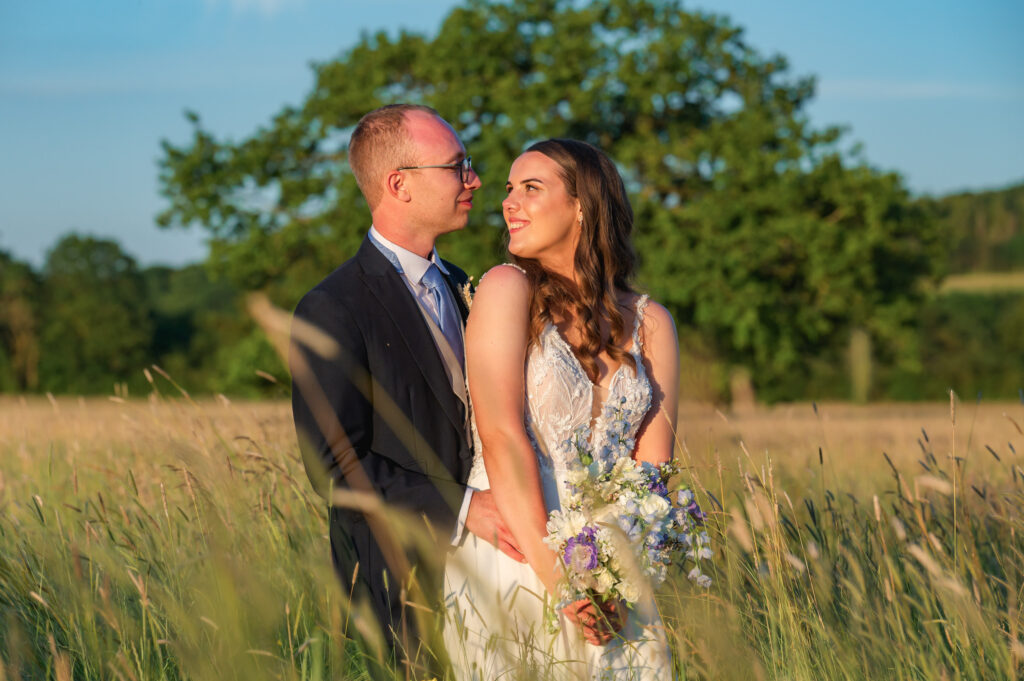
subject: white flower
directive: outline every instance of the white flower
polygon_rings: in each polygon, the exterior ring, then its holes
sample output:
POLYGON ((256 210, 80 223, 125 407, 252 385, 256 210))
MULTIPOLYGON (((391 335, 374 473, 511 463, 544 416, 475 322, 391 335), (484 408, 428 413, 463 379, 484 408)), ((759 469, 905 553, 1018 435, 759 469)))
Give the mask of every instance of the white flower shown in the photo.
POLYGON ((587 518, 582 512, 573 510, 564 514, 566 523, 566 532, 567 536, 575 536, 579 534, 587 524, 587 518))
POLYGON ((613 537, 613 530, 608 527, 600 527, 596 534, 596 540, 601 548, 602 554, 607 556, 611 560, 617 559, 618 555, 616 544, 613 537))
POLYGON ((595 588, 598 593, 607 593, 611 590, 615 583, 615 577, 606 569, 598 569, 593 575, 595 588))
POLYGON ((586 517, 582 512, 573 510, 566 511, 555 510, 550 515, 546 525, 548 534, 545 539, 553 548, 558 549, 558 544, 578 535, 586 524, 586 517))
POLYGON ((620 594, 624 600, 631 603, 635 603, 639 601, 641 594, 640 588, 630 580, 623 580, 619 582, 618 589, 620 594))
POLYGON ((586 482, 590 477, 589 472, 583 468, 573 468, 568 471, 566 475, 566 481, 573 485, 580 485, 586 482))
POLYGON ((639 511, 647 522, 651 523, 663 517, 669 512, 670 508, 668 501, 659 495, 651 494, 640 503, 639 511))
MULTIPOLYGON (((642 482, 644 478, 643 472, 641 468, 635 465, 624 466, 622 470, 622 478, 623 482, 636 484, 642 482)), ((631 459, 619 459, 635 463, 631 459)))

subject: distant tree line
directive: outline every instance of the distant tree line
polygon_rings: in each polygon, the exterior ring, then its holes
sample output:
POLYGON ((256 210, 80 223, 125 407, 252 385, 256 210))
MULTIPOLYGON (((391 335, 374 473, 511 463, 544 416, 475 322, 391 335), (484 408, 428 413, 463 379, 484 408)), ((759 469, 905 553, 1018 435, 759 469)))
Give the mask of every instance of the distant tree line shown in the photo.
MULTIPOLYGON (((39 271, 0 250, 0 393, 110 394, 122 390, 141 396, 152 390, 142 369, 155 365, 190 395, 220 393, 249 397, 282 396, 286 390, 286 370, 244 311, 244 291, 210 273, 208 265, 140 267, 115 241, 71 234, 57 242, 39 271)), ((874 359, 871 397, 878 399, 934 399, 952 386, 968 397, 1018 398, 1024 377, 1024 292, 1014 293, 929 295, 916 312, 912 340, 915 362, 908 367, 874 359)), ((773 387, 780 399, 848 399, 853 391, 850 347, 839 344, 808 354, 804 372, 773 387)), ((682 323, 684 351, 691 365, 683 367, 690 398, 729 399, 723 367, 693 329, 682 323)), ((990 205, 992 192, 948 197, 962 205, 975 197, 977 206, 990 205)), ((164 390, 178 390, 152 368, 150 374, 164 390)), ((946 201, 945 197, 919 199, 931 208, 946 201)), ((1024 257, 1013 265, 1024 270, 1024 257)))
POLYGON ((229 283, 212 281, 202 264, 176 269, 165 267, 141 268, 115 241, 71 234, 55 243, 39 272, 0 251, 0 392, 43 392, 85 394, 147 394, 151 389, 143 369, 173 392, 177 389, 159 373, 160 369, 184 390, 203 393, 218 392, 245 395, 274 394, 273 377, 284 378, 280 363, 244 313, 241 293, 229 283))
MULTIPOLYGON (((103 380, 129 380, 129 366, 157 360, 195 389, 250 392, 282 390, 262 375, 283 377, 283 370, 239 306, 242 292, 261 291, 286 310, 326 273, 355 252, 371 220, 345 159, 348 135, 363 112, 387 102, 414 101, 432 105, 458 129, 484 182, 469 229, 441 240, 440 251, 476 276, 504 258, 500 207, 508 165, 531 141, 547 137, 583 138, 605 149, 620 166, 636 212, 636 246, 640 256, 639 284, 668 306, 680 327, 685 392, 696 399, 726 399, 745 382, 763 400, 826 398, 936 398, 935 385, 971 392, 989 379, 977 374, 961 386, 962 366, 988 368, 958 355, 977 344, 958 335, 982 308, 935 296, 942 275, 983 262, 1019 266, 1006 225, 1020 235, 1019 191, 1012 201, 978 198, 979 213, 969 198, 913 199, 897 174, 880 172, 845 149, 839 129, 811 127, 806 112, 814 80, 790 76, 784 56, 759 54, 727 17, 684 10, 678 0, 526 0, 514 3, 468 0, 449 14, 433 39, 406 33, 368 35, 339 58, 315 66, 315 86, 300 106, 286 107, 247 139, 220 140, 189 112, 194 135, 182 146, 164 142, 159 177, 168 208, 157 218, 161 227, 204 229, 211 249, 203 269, 154 272, 131 267, 134 284, 109 283, 108 304, 124 307, 114 322, 83 302, 79 311, 120 329, 95 347, 85 340, 70 342, 75 314, 54 302, 53 286, 89 290, 56 271, 82 275, 61 252, 81 247, 81 238, 57 245, 42 273, 25 273, 28 299, 47 301, 35 322, 39 356, 37 382, 14 382, 18 389, 109 390, 90 367, 101 350, 122 358, 103 380), (73 350, 77 359, 46 359, 49 352, 73 350)), ((977 350, 1006 358, 993 396, 1009 397, 1024 361, 1018 345, 977 350)), ((1003 326, 991 338, 1022 337, 1018 299, 1010 295, 984 322, 1003 326)), ((13 375, 26 377, 26 350, 8 360, 13 375)))
POLYGON ((935 199, 923 198, 920 202, 929 215, 935 219, 947 249, 949 273, 1013 271, 1024 268, 1024 183, 1004 189, 978 193, 958 193, 935 199))

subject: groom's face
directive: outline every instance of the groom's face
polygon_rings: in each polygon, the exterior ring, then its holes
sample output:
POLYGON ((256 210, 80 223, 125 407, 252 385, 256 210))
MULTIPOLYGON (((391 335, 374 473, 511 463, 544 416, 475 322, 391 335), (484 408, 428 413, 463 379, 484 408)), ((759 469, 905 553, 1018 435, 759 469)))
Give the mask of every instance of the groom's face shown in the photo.
MULTIPOLYGON (((437 235, 461 229, 467 224, 472 204, 473 193, 481 184, 478 176, 472 171, 460 179, 459 169, 439 168, 424 168, 406 172, 405 182, 411 196, 410 219, 417 229, 437 235)), ((466 150, 452 128, 440 118, 423 112, 413 111, 406 115, 406 126, 413 143, 415 165, 439 165, 456 163, 466 158, 466 150)))

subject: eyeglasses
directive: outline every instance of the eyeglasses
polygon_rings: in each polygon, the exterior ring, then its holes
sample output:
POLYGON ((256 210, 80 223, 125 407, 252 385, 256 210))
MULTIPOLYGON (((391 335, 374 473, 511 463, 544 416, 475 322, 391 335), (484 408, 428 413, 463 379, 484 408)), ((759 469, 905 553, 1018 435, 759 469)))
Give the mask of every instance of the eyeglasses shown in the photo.
POLYGON ((422 169, 439 168, 457 170, 459 177, 461 183, 466 183, 472 170, 471 157, 468 156, 463 159, 449 164, 412 166, 402 167, 397 168, 398 171, 416 169, 422 169))

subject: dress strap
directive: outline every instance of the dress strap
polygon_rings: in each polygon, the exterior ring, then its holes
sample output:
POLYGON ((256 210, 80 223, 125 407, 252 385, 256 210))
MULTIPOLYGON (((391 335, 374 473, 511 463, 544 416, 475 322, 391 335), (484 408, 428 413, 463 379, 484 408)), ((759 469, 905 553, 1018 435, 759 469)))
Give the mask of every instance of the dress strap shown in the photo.
POLYGON ((636 311, 632 338, 634 346, 637 350, 642 349, 642 343, 639 332, 643 322, 644 313, 650 297, 646 294, 642 294, 637 301, 635 308, 636 311))
POLYGON ((480 279, 480 282, 493 270, 497 268, 497 267, 508 266, 512 267, 518 270, 525 275, 527 274, 525 270, 517 264, 509 262, 507 262, 500 265, 496 265, 483 274, 480 279))
POLYGON ((518 270, 525 275, 526 273, 525 269, 520 266, 519 265, 512 262, 507 262, 502 264, 505 266, 510 266, 518 270))

